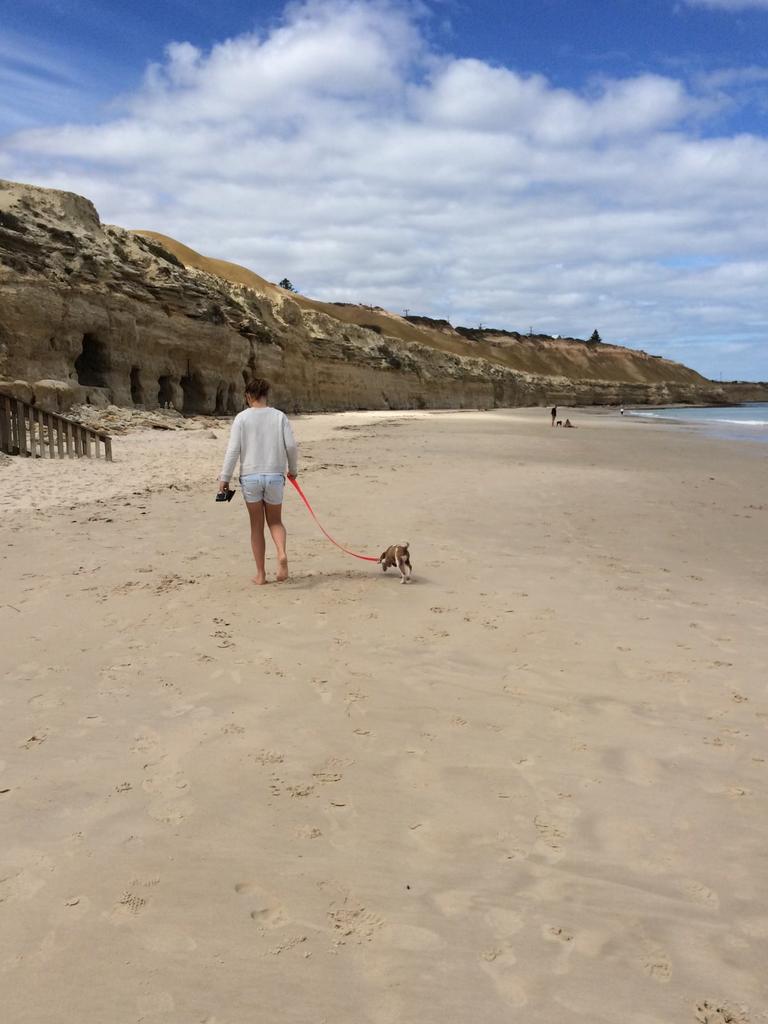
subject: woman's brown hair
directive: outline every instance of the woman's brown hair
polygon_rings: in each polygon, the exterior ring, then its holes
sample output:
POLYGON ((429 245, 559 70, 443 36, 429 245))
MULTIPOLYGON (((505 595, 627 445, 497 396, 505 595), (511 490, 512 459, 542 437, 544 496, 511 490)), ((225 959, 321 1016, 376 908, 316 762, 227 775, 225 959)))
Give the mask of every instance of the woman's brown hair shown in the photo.
POLYGON ((253 378, 246 386, 245 391, 246 395, 256 400, 264 399, 268 394, 270 389, 270 384, 266 379, 258 378, 253 378))

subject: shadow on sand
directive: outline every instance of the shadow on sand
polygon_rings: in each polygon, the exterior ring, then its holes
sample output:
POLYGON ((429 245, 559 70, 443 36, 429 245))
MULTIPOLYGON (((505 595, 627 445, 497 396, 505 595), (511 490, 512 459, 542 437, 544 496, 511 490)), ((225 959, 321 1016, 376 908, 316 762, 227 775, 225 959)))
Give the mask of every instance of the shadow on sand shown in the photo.
MULTIPOLYGON (((332 572, 304 573, 293 573, 283 586, 292 589, 309 589, 320 585, 347 580, 376 582, 382 585, 395 583, 400 584, 399 574, 391 572, 382 573, 378 566, 368 571, 360 570, 344 570, 332 572)), ((421 576, 418 581, 414 578, 414 582, 425 582, 421 576)))

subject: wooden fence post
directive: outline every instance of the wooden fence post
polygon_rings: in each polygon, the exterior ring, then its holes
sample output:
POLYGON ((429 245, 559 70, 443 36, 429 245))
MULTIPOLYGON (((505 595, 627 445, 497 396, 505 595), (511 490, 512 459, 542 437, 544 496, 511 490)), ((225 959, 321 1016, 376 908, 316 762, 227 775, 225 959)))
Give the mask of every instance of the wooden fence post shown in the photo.
POLYGON ((29 408, 29 442, 30 458, 37 458, 36 447, 36 422, 34 408, 29 408))
POLYGON ((8 399, 4 396, 0 395, 0 451, 6 452, 10 455, 11 447, 11 433, 10 404, 8 399))
POLYGON ((19 447, 19 454, 26 457, 28 453, 27 446, 27 432, 26 425, 24 404, 18 400, 13 400, 15 407, 17 427, 17 432, 19 447))
POLYGON ((18 425, 14 400, 9 398, 8 403, 9 412, 11 424, 11 440, 13 449, 16 454, 21 454, 20 449, 20 445, 18 433, 18 425))
POLYGON ((45 448, 44 427, 46 418, 44 412, 39 408, 37 408, 38 436, 40 458, 45 458, 46 452, 45 448))

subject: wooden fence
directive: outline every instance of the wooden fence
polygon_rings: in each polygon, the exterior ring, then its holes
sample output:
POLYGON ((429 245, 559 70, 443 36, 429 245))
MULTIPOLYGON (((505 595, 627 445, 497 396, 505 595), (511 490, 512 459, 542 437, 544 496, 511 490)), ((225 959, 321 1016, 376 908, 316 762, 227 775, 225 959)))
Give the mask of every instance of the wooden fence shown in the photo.
POLYGON ((9 454, 40 458, 58 458, 101 457, 100 444, 103 444, 103 457, 108 461, 112 461, 111 437, 60 415, 47 412, 11 396, 0 393, 0 450, 9 454))

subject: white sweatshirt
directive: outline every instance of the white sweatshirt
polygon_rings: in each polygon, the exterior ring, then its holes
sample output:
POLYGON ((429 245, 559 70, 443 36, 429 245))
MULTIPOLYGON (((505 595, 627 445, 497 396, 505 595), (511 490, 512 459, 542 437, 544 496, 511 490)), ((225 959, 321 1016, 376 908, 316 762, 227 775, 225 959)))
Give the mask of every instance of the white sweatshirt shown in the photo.
POLYGON ((228 482, 232 477, 238 457, 240 461, 240 475, 257 474, 285 474, 287 464, 290 475, 296 475, 298 450, 289 421, 283 412, 271 407, 245 409, 238 414, 232 424, 229 441, 220 476, 221 481, 228 482))

